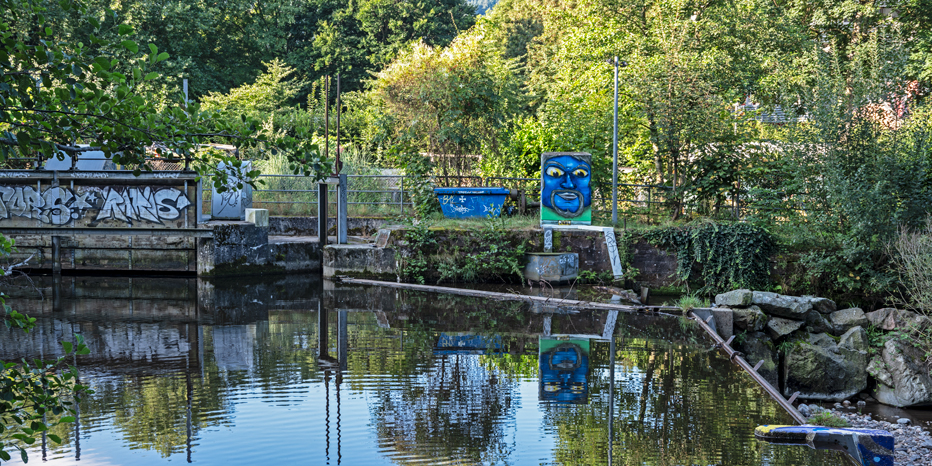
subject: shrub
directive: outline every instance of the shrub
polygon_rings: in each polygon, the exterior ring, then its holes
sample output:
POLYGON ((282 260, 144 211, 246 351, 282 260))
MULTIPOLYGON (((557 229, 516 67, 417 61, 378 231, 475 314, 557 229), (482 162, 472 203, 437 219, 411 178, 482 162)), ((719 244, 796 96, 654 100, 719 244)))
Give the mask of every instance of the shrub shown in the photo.
POLYGON ((932 217, 928 217, 923 228, 912 230, 902 226, 898 235, 888 249, 892 257, 901 280, 901 285, 905 294, 901 301, 926 315, 932 315, 932 217))

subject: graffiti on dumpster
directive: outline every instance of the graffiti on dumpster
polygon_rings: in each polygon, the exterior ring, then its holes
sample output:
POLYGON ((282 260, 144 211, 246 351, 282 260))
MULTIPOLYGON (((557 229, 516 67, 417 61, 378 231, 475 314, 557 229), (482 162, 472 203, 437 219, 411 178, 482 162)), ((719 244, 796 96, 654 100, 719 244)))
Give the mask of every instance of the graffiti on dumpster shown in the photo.
POLYGON ((181 189, 170 187, 164 188, 142 187, 89 187, 77 192, 68 187, 49 187, 40 193, 34 186, 0 186, 0 220, 16 217, 37 219, 41 222, 52 225, 62 225, 89 215, 87 211, 98 210, 89 221, 115 220, 131 225, 135 222, 143 221, 157 224, 181 218, 185 211, 192 203, 181 189))

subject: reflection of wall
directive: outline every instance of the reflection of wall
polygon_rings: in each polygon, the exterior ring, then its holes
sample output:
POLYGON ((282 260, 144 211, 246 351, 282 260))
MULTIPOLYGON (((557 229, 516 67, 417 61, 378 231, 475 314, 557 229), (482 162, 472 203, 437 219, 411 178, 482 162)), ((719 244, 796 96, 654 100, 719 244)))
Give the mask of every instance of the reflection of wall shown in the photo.
POLYGON ((217 326, 212 329, 214 355, 217 366, 223 370, 248 370, 252 368, 256 335, 256 324, 251 325, 217 326))
POLYGON ((91 353, 80 357, 79 362, 81 366, 104 366, 110 372, 129 372, 198 367, 197 345, 197 327, 193 325, 158 322, 121 322, 117 323, 82 321, 74 322, 57 319, 42 319, 37 322, 37 327, 28 333, 4 328, 0 330, 0 360, 15 360, 22 357, 33 358, 54 359, 64 355, 60 341, 73 341, 73 334, 80 333, 91 353))

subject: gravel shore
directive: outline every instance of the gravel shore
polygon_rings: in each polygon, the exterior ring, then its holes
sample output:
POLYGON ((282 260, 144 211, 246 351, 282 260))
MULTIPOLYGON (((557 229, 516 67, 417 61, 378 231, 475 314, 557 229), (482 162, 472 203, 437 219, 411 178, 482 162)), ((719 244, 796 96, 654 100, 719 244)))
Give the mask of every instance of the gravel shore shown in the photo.
POLYGON ((879 429, 888 431, 893 434, 895 441, 895 465, 900 466, 932 466, 932 436, 929 431, 919 426, 911 426, 908 419, 902 418, 896 423, 872 419, 870 414, 859 414, 846 409, 832 409, 831 412, 849 422, 853 428, 879 429))

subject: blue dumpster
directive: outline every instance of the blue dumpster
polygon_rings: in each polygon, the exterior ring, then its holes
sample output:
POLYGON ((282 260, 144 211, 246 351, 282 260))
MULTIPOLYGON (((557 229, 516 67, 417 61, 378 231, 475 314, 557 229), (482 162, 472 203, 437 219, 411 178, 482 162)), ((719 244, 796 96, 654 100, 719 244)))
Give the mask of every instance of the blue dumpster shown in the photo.
POLYGON ((434 191, 437 195, 445 218, 475 218, 500 217, 505 200, 510 191, 506 188, 484 187, 477 188, 435 188, 434 191))

